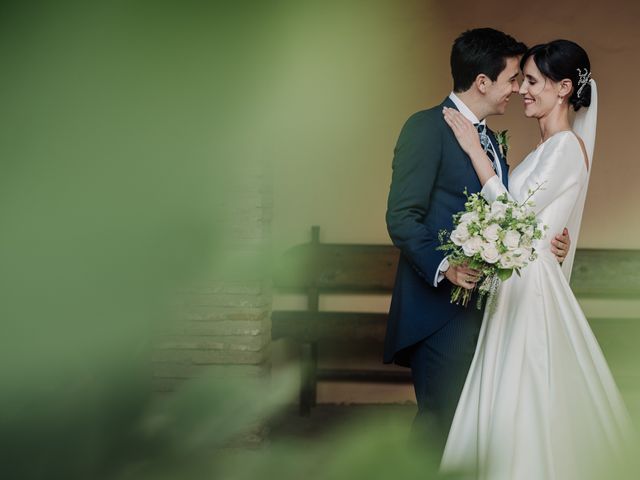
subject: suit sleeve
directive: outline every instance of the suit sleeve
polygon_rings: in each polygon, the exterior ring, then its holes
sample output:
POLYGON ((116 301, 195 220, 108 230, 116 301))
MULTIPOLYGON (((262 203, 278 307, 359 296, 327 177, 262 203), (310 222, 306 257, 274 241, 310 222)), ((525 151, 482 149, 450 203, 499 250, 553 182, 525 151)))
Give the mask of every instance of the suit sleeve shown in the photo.
POLYGON ((442 150, 440 128, 436 125, 432 125, 424 115, 419 113, 409 118, 402 129, 394 151, 392 179, 388 200, 386 216, 387 229, 394 245, 398 247, 416 271, 429 285, 433 285, 445 253, 435 249, 440 245, 437 232, 423 222, 430 207, 430 199, 441 162, 442 150))

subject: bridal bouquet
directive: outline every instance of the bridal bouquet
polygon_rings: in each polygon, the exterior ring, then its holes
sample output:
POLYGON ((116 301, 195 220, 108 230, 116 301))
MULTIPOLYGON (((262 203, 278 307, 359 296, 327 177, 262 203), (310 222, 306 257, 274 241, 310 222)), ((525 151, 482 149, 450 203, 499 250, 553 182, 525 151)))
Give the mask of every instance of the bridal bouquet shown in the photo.
MULTIPOLYGON (((449 263, 453 265, 467 264, 471 268, 481 271, 481 278, 477 284, 478 292, 477 308, 481 309, 486 297, 492 299, 500 282, 510 278, 514 272, 520 276, 520 270, 536 259, 538 255, 532 245, 534 240, 541 239, 547 227, 538 223, 532 207, 534 203, 530 199, 541 186, 533 190, 522 204, 509 200, 506 194, 500 196, 491 205, 478 193, 470 195, 465 191, 466 198, 465 210, 453 216, 455 229, 450 234, 444 229, 439 235, 441 246, 437 249, 447 251, 449 263)), ((454 286, 451 296, 451 302, 467 307, 474 290, 469 290, 459 286, 454 286)))

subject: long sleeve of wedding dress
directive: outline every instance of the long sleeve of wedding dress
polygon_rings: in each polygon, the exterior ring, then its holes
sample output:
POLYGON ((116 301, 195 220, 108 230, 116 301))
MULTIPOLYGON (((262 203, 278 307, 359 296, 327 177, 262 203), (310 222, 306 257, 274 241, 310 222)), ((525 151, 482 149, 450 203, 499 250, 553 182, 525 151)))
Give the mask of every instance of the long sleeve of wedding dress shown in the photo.
MULTIPOLYGON (((483 187, 481 193, 484 198, 490 203, 496 200, 498 196, 505 193, 514 201, 521 203, 530 198, 534 203, 533 209, 538 214, 558 198, 570 190, 578 191, 586 173, 586 165, 583 160, 582 167, 573 160, 580 158, 580 145, 565 132, 558 132, 560 138, 554 144, 553 149, 545 148, 545 153, 536 164, 536 168, 530 170, 527 176, 522 182, 517 190, 508 191, 497 176, 491 177, 483 187)), ((545 147, 544 143, 541 147, 545 147)))

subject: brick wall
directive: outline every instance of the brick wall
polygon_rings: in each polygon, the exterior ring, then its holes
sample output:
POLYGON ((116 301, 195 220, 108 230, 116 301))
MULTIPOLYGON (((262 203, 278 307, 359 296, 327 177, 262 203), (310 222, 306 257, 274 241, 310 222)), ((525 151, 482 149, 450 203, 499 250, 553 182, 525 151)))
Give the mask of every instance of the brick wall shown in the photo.
POLYGON ((265 167, 253 164, 244 166, 226 180, 227 193, 219 199, 221 216, 215 220, 222 223, 226 236, 218 246, 220 254, 209 280, 203 280, 181 292, 177 292, 177 314, 175 320, 163 326, 156 334, 153 355, 153 378, 156 391, 173 391, 184 381, 204 373, 217 376, 236 376, 262 378, 269 374, 270 366, 272 292, 266 258, 270 250, 272 200, 271 183, 265 167))

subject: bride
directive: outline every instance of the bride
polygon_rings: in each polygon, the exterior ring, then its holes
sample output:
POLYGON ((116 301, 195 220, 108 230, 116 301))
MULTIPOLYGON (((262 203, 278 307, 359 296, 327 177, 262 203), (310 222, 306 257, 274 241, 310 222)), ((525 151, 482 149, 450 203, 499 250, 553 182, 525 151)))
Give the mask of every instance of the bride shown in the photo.
MULTIPOLYGON (((569 286, 569 281, 586 193, 594 147, 597 106, 596 84, 590 77, 590 63, 586 52, 576 43, 564 39, 530 48, 520 61, 524 77, 520 92, 524 99, 525 115, 538 120, 542 138, 540 143, 510 175, 509 197, 520 202, 527 198, 529 191, 543 185, 532 197, 538 220, 549 227, 549 232, 560 232, 566 224, 576 238, 562 267, 557 263, 546 240, 537 241, 538 259, 500 286, 493 308, 486 311, 474 357, 459 401, 440 467, 446 472, 472 472, 485 480, 531 480, 603 478, 601 469, 621 454, 632 435, 627 412, 603 355, 584 315, 569 286), (572 128, 569 118, 569 106, 578 111, 572 128)), ((483 186, 482 194, 490 203, 505 191, 481 146, 475 127, 455 109, 445 109, 444 116, 463 149, 467 152, 483 186)))

